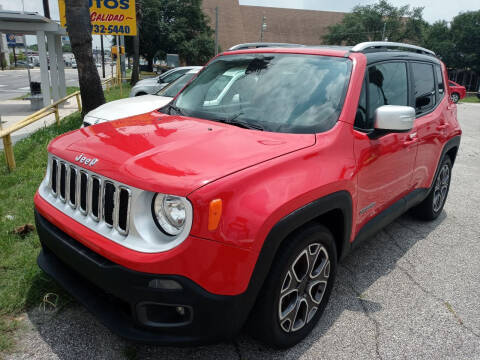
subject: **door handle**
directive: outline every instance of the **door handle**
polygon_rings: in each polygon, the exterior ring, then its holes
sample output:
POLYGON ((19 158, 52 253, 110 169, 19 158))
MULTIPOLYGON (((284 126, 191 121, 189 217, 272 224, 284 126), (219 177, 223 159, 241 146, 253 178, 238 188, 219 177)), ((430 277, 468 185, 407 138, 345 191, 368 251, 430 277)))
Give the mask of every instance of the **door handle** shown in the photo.
POLYGON ((449 125, 450 124, 447 123, 437 126, 437 130, 443 130, 449 127, 449 125))
POLYGON ((404 141, 404 145, 408 146, 417 142, 418 140, 417 134, 416 132, 408 134, 408 138, 409 140, 404 141))

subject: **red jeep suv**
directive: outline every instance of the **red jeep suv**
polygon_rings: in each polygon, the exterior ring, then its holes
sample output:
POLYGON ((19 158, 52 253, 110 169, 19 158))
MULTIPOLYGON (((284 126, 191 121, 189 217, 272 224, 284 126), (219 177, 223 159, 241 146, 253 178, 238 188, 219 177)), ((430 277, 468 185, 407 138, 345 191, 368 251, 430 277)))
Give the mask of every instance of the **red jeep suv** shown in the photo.
POLYGON ((461 132, 449 91, 445 66, 431 51, 406 44, 377 42, 347 47, 269 47, 229 51, 213 59, 170 104, 157 111, 80 129, 55 138, 49 145, 47 173, 35 196, 36 222, 42 248, 37 264, 97 316, 109 329, 130 340, 167 344, 198 344, 234 337, 246 323, 254 336, 275 347, 289 347, 301 341, 319 321, 332 291, 338 262, 361 242, 407 210, 428 221, 436 218, 442 210, 449 190, 452 169, 459 146, 461 132))

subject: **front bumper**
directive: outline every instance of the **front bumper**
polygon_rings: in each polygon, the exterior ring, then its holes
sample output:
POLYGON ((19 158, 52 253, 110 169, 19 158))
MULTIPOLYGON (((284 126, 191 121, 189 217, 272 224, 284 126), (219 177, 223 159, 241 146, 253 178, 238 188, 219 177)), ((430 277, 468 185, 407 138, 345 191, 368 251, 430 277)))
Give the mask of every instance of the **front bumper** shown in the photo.
POLYGON ((112 331, 120 336, 135 341, 168 345, 209 343, 233 337, 239 332, 247 317, 252 303, 245 300, 243 294, 234 296, 216 295, 208 292, 191 280, 179 275, 159 275, 134 271, 113 262, 92 251, 56 227, 35 210, 37 230, 42 244, 42 250, 38 258, 38 265, 70 293, 112 331), (152 280, 165 279, 176 281, 182 289, 164 289, 151 287, 152 280), (179 305, 187 311, 183 317, 173 318, 164 314, 175 314, 179 305))

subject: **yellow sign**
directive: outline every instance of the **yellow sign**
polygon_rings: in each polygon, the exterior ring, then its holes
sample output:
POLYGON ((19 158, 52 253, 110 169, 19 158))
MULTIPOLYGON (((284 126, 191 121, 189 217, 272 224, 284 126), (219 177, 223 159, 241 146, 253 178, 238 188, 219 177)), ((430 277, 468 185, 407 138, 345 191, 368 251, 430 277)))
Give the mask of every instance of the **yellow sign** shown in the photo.
MULTIPOLYGON (((92 26, 92 34, 97 35, 116 35, 135 36, 137 33, 135 5, 135 0, 89 0, 90 6, 90 15, 92 26)), ((61 25, 66 28, 65 4, 65 0, 59 0, 59 9, 61 25)))
MULTIPOLYGON (((116 56, 118 52, 117 47, 118 46, 112 46, 111 49, 111 54, 116 56)), ((125 48, 124 46, 120 46, 120 54, 123 55, 125 54, 125 48)))

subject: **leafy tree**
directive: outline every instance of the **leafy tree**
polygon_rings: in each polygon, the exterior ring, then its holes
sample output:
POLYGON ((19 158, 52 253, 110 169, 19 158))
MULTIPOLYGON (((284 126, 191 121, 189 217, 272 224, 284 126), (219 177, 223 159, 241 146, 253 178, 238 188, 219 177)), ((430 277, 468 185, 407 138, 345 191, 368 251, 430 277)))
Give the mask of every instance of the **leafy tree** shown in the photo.
POLYGON ((452 38, 455 44, 455 47, 457 60, 456 67, 469 68, 477 72, 480 72, 480 10, 477 11, 473 11, 462 13, 454 17, 454 18, 451 24, 451 30, 452 38))
MULTIPOLYGON (((142 22, 140 34, 140 54, 147 59, 150 68, 155 57, 164 58, 167 53, 178 53, 187 64, 204 64, 214 53, 214 42, 212 38, 213 32, 208 25, 206 18, 201 9, 201 0, 143 0, 142 17, 142 22)), ((133 40, 130 36, 126 41, 126 51, 129 56, 134 54, 133 40)))
POLYGON ((323 38, 324 42, 328 44, 337 44, 352 45, 366 41, 379 41, 387 39, 390 41, 407 41, 415 43, 421 43, 422 37, 423 29, 429 25, 422 19, 423 8, 411 8, 408 6, 396 7, 384 0, 382 0, 372 5, 358 5, 353 8, 352 12, 345 15, 341 22, 328 27, 328 32, 323 38))
POLYGON ((458 67, 458 58, 455 47, 455 42, 453 38, 452 33, 446 21, 437 21, 432 25, 425 29, 424 40, 422 45, 427 48, 433 50, 442 60, 448 67, 458 67))
POLYGON ((80 90, 82 101, 82 116, 99 106, 105 103, 105 99, 98 72, 94 62, 92 47, 92 37, 91 33, 92 27, 90 19, 89 5, 88 1, 82 0, 65 0, 67 29, 70 39, 72 50, 78 67, 78 71, 80 90))

